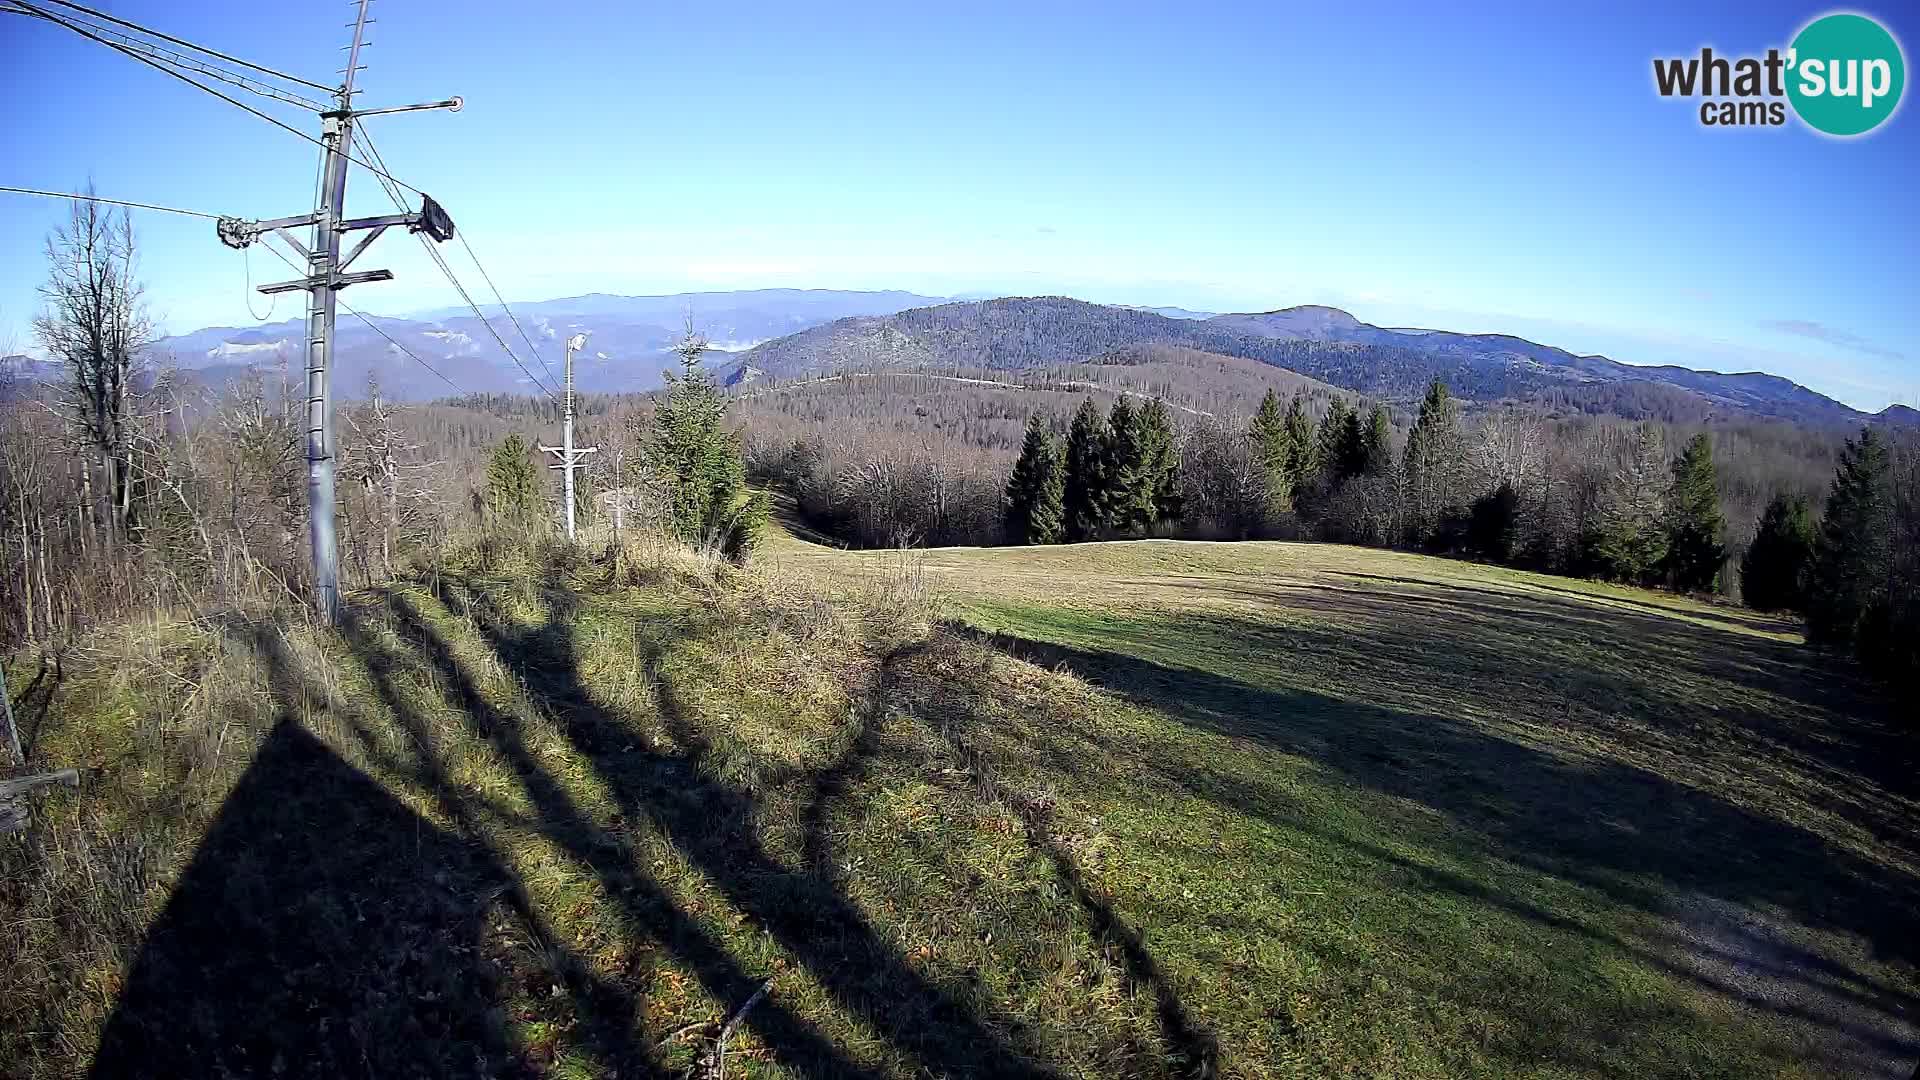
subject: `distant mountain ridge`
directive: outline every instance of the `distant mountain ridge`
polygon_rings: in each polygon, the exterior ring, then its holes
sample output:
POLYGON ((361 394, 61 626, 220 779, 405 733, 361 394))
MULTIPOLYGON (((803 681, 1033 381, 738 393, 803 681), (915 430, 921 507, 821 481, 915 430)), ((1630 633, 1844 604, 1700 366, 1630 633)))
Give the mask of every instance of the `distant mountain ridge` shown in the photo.
MULTIPOLYGON (((1370 396, 1408 404, 1437 376, 1468 400, 1526 399, 1582 411, 1629 416, 1733 411, 1820 424, 1857 424, 1868 415, 1778 376, 1628 365, 1507 335, 1375 326, 1333 306, 1303 305, 1264 312, 1213 314, 1185 309, 1107 306, 1061 297, 1009 297, 959 302, 902 291, 765 289, 631 296, 595 293, 513 305, 519 325, 495 316, 492 324, 533 372, 522 372, 469 308, 451 308, 372 320, 397 346, 352 316, 340 319, 333 381, 343 399, 361 396, 371 375, 396 400, 446 397, 453 388, 401 352, 402 347, 468 392, 538 393, 532 379, 558 386, 561 342, 576 332, 589 336, 576 361, 577 386, 589 392, 644 391, 658 386, 689 311, 714 348, 707 363, 729 385, 850 368, 974 367, 1010 370, 1077 362, 1142 345, 1165 345, 1260 361, 1370 396), (539 347, 531 356, 520 329, 539 347)), ((212 327, 165 339, 149 350, 150 359, 197 373, 201 382, 215 387, 253 367, 272 369, 283 363, 297 376, 305 331, 301 319, 246 327, 212 327)), ((1896 405, 1878 415, 1887 424, 1920 427, 1920 412, 1896 405)), ((52 377, 50 364, 14 362, 15 371, 37 380, 52 377)))
MULTIPOLYGON (((342 398, 362 397, 370 375, 377 378, 385 394, 399 400, 420 400, 453 394, 451 386, 400 351, 405 349, 465 391, 538 393, 533 380, 557 389, 561 378, 562 341, 576 333, 587 334, 587 345, 575 360, 577 388, 591 392, 645 391, 661 385, 661 372, 678 362, 668 350, 682 337, 690 313, 696 330, 708 337, 715 363, 760 343, 848 316, 877 316, 942 302, 942 298, 897 291, 768 289, 638 296, 597 293, 512 305, 513 320, 501 317, 500 305, 484 305, 493 332, 467 307, 432 310, 405 317, 371 316, 380 333, 344 312, 338 320, 333 380, 342 398), (518 367, 493 334, 502 336, 532 375, 518 367)), ((164 339, 147 351, 151 360, 199 373, 213 385, 250 367, 303 366, 304 322, 296 319, 244 328, 212 327, 164 339)))
POLYGON ((1267 312, 1175 319, 1146 310, 1105 306, 1053 295, 957 303, 837 321, 757 346, 743 355, 738 365, 780 379, 839 368, 961 366, 1014 370, 1082 360, 1131 345, 1162 344, 1260 360, 1336 386, 1392 401, 1413 402, 1436 377, 1468 400, 1536 399, 1590 411, 1632 414, 1636 409, 1679 408, 1703 412, 1730 411, 1821 424, 1855 423, 1870 416, 1776 375, 1628 365, 1602 356, 1584 356, 1510 335, 1377 327, 1336 308, 1308 305, 1267 312))

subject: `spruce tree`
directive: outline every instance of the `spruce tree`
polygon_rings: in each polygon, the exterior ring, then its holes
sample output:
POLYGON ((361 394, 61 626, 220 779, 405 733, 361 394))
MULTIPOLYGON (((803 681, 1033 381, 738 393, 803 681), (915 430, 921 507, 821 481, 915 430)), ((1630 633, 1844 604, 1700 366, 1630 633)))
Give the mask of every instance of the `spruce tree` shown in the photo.
POLYGON ((1435 541, 1442 524, 1463 502, 1466 444, 1459 428, 1458 406, 1445 383, 1436 379, 1428 388, 1402 455, 1407 507, 1405 517, 1409 542, 1419 546, 1435 541))
POLYGON ((1710 437, 1704 431, 1690 440, 1672 466, 1672 485, 1667 496, 1668 532, 1665 565, 1670 587, 1682 592, 1711 592, 1716 588, 1726 556, 1724 516, 1721 509, 1710 437))
POLYGON ((1057 544, 1064 540, 1064 485, 1065 473, 1063 453, 1058 443, 1049 436, 1045 473, 1032 508, 1029 520, 1029 542, 1036 544, 1057 544))
POLYGON ((597 469, 591 466, 584 466, 575 471, 575 491, 576 523, 583 528, 592 525, 596 520, 602 484, 597 469))
POLYGON ((1384 406, 1375 403, 1371 408, 1361 428, 1361 441, 1358 455, 1357 474, 1371 476, 1385 476, 1393 469, 1390 416, 1384 406))
POLYGON ((530 446, 517 434, 509 434, 490 454, 487 469, 486 505, 490 514, 497 520, 524 524, 531 519, 539 498, 535 469, 530 457, 530 446))
MULTIPOLYGON (((1283 514, 1292 508, 1296 480, 1295 461, 1289 439, 1288 418, 1283 418, 1276 391, 1268 389, 1263 397, 1249 429, 1249 437, 1262 482, 1265 509, 1269 516, 1283 514)), ((1295 397, 1295 406, 1300 406, 1300 399, 1295 397)))
POLYGON ((1741 566, 1741 587, 1743 598, 1748 606, 1761 611, 1804 610, 1808 574, 1815 546, 1817 530, 1808 501, 1802 497, 1776 494, 1763 512, 1754 538, 1743 558, 1741 566))
POLYGON ((1316 469, 1314 457, 1315 441, 1315 425, 1307 410, 1303 391, 1296 391, 1288 407, 1284 422, 1286 467, 1289 474, 1290 501, 1298 499, 1316 469))
POLYGON ((1069 542, 1078 542, 1098 537, 1104 525, 1106 480, 1105 473, 1107 423, 1090 397, 1077 409, 1070 426, 1065 454, 1063 492, 1063 536, 1069 542))
POLYGON ((1319 480, 1328 489, 1336 488, 1345 475, 1344 470, 1349 460, 1348 443, 1351 433, 1358 428, 1350 424, 1352 411, 1343 398, 1336 396, 1331 403, 1317 430, 1314 456, 1319 480))
POLYGON ((1140 412, 1141 422, 1145 437, 1147 470, 1149 477, 1151 515, 1148 524, 1165 521, 1178 521, 1183 515, 1183 502, 1180 488, 1179 451, 1169 409, 1163 400, 1155 398, 1140 412))
POLYGON ((730 515, 722 536, 720 549, 723 556, 736 563, 744 563, 763 542, 772 516, 770 500, 765 490, 752 490, 730 515))
POLYGON ((1149 471, 1147 434, 1143 422, 1143 412, 1134 408, 1124 395, 1115 401, 1109 414, 1105 444, 1105 482, 1103 506, 1103 522, 1108 529, 1127 531, 1151 522, 1153 511, 1153 478, 1149 471))
POLYGON ((706 342, 690 331, 679 348, 683 372, 669 375, 667 393, 656 409, 644 461, 667 495, 667 526, 680 539, 700 547, 742 555, 752 547, 752 533, 757 527, 738 436, 724 425, 727 402, 698 364, 706 342))
POLYGON ((1345 411, 1339 435, 1339 458, 1338 481, 1342 482, 1363 475, 1366 465, 1366 440, 1365 421, 1357 407, 1345 411))
POLYGON ((1834 647, 1855 646, 1863 625, 1885 599, 1891 561, 1892 495, 1890 488, 1890 459, 1884 440, 1871 428, 1863 428, 1859 437, 1845 444, 1816 541, 1809 576, 1806 613, 1810 638, 1834 647))
POLYGON ((1058 450, 1041 417, 1037 414, 1029 419, 1021 453, 1008 482, 1006 494, 1006 527, 1008 542, 1015 544, 1050 544, 1059 542, 1062 524, 1063 472, 1058 450))

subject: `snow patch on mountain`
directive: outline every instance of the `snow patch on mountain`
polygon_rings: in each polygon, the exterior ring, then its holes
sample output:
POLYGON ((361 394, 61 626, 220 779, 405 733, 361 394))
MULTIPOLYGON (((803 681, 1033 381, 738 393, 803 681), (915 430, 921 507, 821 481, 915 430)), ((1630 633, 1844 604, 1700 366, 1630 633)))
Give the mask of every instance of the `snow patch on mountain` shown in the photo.
POLYGON ((287 339, 246 343, 223 342, 206 352, 206 356, 213 361, 229 362, 242 361, 265 354, 270 355, 287 346, 287 339))
POLYGON ((472 338, 464 331, 423 331, 422 336, 439 342, 454 350, 456 354, 477 354, 479 350, 472 338))

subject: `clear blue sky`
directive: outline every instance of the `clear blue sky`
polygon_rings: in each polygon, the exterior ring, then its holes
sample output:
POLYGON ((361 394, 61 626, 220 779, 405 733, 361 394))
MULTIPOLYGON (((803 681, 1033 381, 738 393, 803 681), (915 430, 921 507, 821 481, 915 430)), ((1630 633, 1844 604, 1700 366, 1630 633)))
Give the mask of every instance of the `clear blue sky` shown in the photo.
MULTIPOLYGON (((1238 311, 1331 302, 1375 323, 1507 331, 1632 362, 1777 372, 1866 409, 1920 397, 1920 295, 1913 262, 1920 233, 1920 122, 1911 103, 1869 138, 1833 141, 1803 129, 1703 130, 1693 105, 1654 94, 1651 58, 1783 46, 1822 6, 1649 4, 1637 14, 1528 4, 1456 15, 1445 5, 1335 4, 1318 13, 1268 3, 875 5, 379 0, 363 106, 464 95, 466 110, 369 119, 392 170, 446 204, 510 299, 771 286, 903 288, 939 294, 1062 292, 1096 300, 1238 311)), ((0 16, 0 184, 74 189, 92 178, 101 193, 258 218, 299 212, 311 203, 315 147, 68 32, 16 16, 0 16)), ((327 83, 340 62, 348 4, 96 0, 119 15, 327 83)), ((152 305, 170 331, 248 323, 245 257, 218 245, 208 221, 140 215, 152 305)), ((62 207, 0 194, 0 344, 28 345, 43 239, 62 207)), ((360 264, 394 268, 399 281, 349 291, 350 303, 396 314, 458 302, 411 241, 393 236, 360 264)), ((1911 62, 1920 22, 1909 7, 1867 7, 1903 40, 1911 62)), ((371 213, 386 205, 372 177, 356 172, 350 208, 371 213)), ((255 252, 254 281, 287 273, 255 252)), ((292 121, 316 128, 312 115, 265 103, 292 121)), ((300 310, 282 297, 273 318, 300 310)))

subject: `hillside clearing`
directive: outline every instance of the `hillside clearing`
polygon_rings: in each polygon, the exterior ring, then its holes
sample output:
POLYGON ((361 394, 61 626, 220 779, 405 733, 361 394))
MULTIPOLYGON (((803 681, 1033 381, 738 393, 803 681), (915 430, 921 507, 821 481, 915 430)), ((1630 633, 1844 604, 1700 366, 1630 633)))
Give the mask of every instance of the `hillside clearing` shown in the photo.
POLYGON ((36 759, 88 767, 84 791, 47 797, 32 836, 0 846, 0 1059, 9 1075, 259 1074, 348 1075, 679 1075, 704 1069, 721 1022, 772 980, 727 1044, 730 1076, 1904 1076, 1920 1053, 1912 747, 1886 731, 1881 702, 1777 621, 1683 599, 1401 554, 1325 545, 1141 542, 1042 549, 840 552, 782 538, 763 572, 743 576, 660 556, 625 574, 561 550, 459 558, 445 573, 358 597, 347 631, 331 639, 263 617, 153 623, 101 638, 63 683, 15 677, 36 759))

